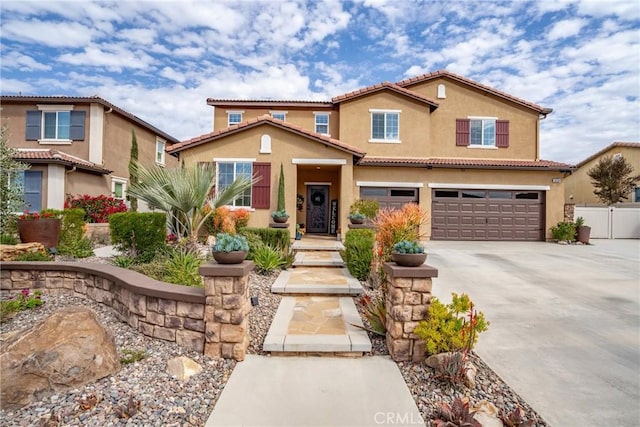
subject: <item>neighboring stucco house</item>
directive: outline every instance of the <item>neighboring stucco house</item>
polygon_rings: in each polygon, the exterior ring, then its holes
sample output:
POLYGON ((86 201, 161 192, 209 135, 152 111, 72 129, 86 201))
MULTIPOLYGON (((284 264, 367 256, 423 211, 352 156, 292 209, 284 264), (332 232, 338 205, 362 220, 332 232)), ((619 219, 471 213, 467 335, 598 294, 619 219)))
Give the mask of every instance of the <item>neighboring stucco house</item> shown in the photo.
MULTIPOLYGON (((77 195, 86 194, 94 196, 104 194, 125 200, 129 181, 128 169, 133 129, 137 138, 139 150, 139 161, 147 165, 157 164, 168 167, 178 166, 178 158, 166 154, 166 148, 179 141, 175 138, 128 112, 99 97, 1 96, 1 124, 8 127, 8 145, 18 150, 16 159, 31 165, 30 169, 24 172, 25 207, 32 211, 38 211, 46 208, 63 209, 66 194, 77 195)), ((141 211, 146 208, 141 202, 141 211)))
POLYGON ((386 82, 335 97, 328 102, 208 99, 207 103, 214 107, 213 132, 173 145, 167 152, 178 153, 185 162, 215 162, 217 166, 217 187, 224 186, 240 175, 255 175, 263 178, 243 197, 236 200, 235 205, 253 209, 251 225, 266 226, 277 203, 277 185, 281 163, 284 168, 286 188, 286 210, 292 217, 289 222, 306 224, 307 233, 334 234, 347 231, 349 206, 358 198, 378 200, 383 207, 396 207, 411 202, 417 203, 430 213, 431 223, 423 230, 430 239, 465 240, 543 240, 549 236, 548 228, 564 218, 564 179, 571 171, 571 165, 539 159, 539 122, 553 111, 446 71, 439 71, 394 83, 386 82), (305 198, 300 210, 296 209, 297 194, 305 198))
MULTIPOLYGON (((640 143, 636 142, 615 142, 583 160, 576 165, 576 169, 570 176, 565 179, 565 201, 568 203, 573 203, 577 205, 601 205, 605 204, 593 194, 595 189, 591 179, 588 175, 588 171, 592 168, 604 157, 611 156, 616 157, 620 156, 627 160, 634 168, 634 174, 640 174, 640 143)), ((640 203, 640 186, 635 188, 627 201, 640 203)))

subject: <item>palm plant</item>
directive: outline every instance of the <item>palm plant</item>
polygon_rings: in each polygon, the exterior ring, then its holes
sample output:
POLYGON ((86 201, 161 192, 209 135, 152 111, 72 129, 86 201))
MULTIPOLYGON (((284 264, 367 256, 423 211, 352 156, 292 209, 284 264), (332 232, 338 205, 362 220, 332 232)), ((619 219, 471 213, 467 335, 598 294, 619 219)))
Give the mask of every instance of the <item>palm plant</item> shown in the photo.
POLYGON ((128 191, 130 195, 146 202, 149 206, 164 211, 170 220, 170 228, 172 233, 178 236, 186 236, 192 241, 196 241, 199 232, 207 219, 218 207, 230 204, 257 180, 244 177, 239 177, 230 185, 212 195, 216 176, 215 167, 210 164, 196 164, 175 168, 165 168, 158 166, 147 167, 136 161, 133 166, 138 173, 139 182, 132 184, 128 191), (207 205, 211 209, 204 209, 207 205))

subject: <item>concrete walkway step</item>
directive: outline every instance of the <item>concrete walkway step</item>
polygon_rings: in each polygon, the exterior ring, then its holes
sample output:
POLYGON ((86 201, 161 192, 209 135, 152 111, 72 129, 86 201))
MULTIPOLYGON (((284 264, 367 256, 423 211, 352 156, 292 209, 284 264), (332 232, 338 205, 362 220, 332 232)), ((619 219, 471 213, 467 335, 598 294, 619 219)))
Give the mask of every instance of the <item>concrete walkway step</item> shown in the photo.
POLYGON ((325 266, 344 267, 344 263, 338 251, 305 251, 303 252, 297 252, 293 265, 294 267, 301 266, 325 266))
POLYGON ((300 427, 315 426, 339 427, 395 425, 425 426, 424 422, 396 364, 387 357, 378 356, 362 358, 336 358, 270 357, 248 355, 244 361, 236 365, 222 393, 206 423, 205 427, 240 426, 296 426, 300 427))
POLYGON ((346 268, 326 267, 310 267, 305 266, 289 270, 283 270, 273 284, 271 290, 274 293, 293 294, 304 294, 317 295, 322 294, 359 295, 364 291, 359 281, 352 276, 346 268))
POLYGON ((354 325, 363 326, 361 319, 352 297, 321 296, 283 297, 279 306, 263 344, 263 351, 295 353, 301 352, 324 353, 348 353, 352 355, 362 355, 362 353, 371 351, 371 342, 365 330, 354 325))
POLYGON ((311 238, 304 237, 303 239, 294 241, 294 242, 291 246, 291 248, 297 251, 339 251, 344 250, 344 246, 342 242, 334 239, 329 239, 311 238))

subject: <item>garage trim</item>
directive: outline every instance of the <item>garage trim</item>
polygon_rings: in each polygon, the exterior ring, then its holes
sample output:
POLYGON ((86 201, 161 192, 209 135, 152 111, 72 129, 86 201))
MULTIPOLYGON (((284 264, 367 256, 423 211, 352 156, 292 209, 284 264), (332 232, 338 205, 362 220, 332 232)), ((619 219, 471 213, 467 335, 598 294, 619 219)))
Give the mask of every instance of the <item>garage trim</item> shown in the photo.
POLYGON ((424 187, 424 183, 420 182, 389 182, 367 181, 356 181, 356 186, 361 187, 392 187, 401 188, 405 187, 416 188, 420 188, 424 187))
POLYGON ((429 183, 428 188, 449 189, 467 189, 490 190, 521 190, 544 191, 549 191, 551 186, 531 185, 514 185, 492 184, 470 184, 448 183, 429 183))

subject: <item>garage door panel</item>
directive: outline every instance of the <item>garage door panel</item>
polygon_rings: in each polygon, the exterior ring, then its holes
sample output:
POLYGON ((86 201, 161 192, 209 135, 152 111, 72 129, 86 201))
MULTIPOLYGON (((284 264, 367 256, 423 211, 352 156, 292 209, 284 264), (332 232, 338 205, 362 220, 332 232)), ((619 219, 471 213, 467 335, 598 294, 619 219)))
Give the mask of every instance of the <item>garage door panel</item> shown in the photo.
MULTIPOLYGON (((447 190, 447 193, 458 193, 458 199, 450 196, 443 198, 433 197, 432 214, 432 239, 457 240, 542 240, 544 236, 544 198, 542 192, 526 192, 537 194, 537 198, 515 198, 509 199, 505 197, 495 198, 480 198, 481 193, 487 195, 495 193, 488 190, 472 190, 476 198, 466 197, 461 196, 470 192, 461 190, 447 190)), ((505 192, 516 197, 520 192, 505 192)))

